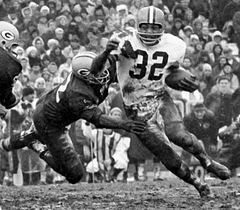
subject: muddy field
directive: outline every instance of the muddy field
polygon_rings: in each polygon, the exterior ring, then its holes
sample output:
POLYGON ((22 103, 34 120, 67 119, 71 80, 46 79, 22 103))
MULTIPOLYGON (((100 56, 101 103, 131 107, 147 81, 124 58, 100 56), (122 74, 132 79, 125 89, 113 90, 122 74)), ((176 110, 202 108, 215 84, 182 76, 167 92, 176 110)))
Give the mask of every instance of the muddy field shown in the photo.
POLYGON ((146 209, 221 209, 240 209, 240 178, 237 179, 232 179, 226 182, 222 182, 217 180, 207 182, 212 186, 213 198, 208 200, 203 200, 199 198, 198 194, 193 187, 190 187, 178 179, 164 180, 166 181, 148 182, 114 183, 92 184, 82 183, 75 185, 65 184, 17 187, 12 187, 0 186, 0 210, 8 209, 12 210, 19 209, 23 210, 34 209, 52 209, 57 210, 80 209, 135 209, 139 210, 146 209))

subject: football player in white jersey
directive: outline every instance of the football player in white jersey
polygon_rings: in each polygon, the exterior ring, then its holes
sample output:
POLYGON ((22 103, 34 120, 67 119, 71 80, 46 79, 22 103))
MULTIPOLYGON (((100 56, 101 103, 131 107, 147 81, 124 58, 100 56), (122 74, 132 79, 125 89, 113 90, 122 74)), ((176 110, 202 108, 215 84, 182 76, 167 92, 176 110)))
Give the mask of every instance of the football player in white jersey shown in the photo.
MULTIPOLYGON (((140 119, 147 122, 147 128, 144 133, 137 135, 141 141, 154 155, 160 159, 167 169, 186 182, 193 185, 198 191, 202 197, 210 195, 210 190, 207 184, 202 182, 191 172, 189 168, 180 158, 176 152, 172 149, 170 141, 180 146, 187 151, 195 155, 206 170, 213 173, 223 180, 227 179, 231 176, 228 168, 214 161, 207 155, 205 150, 194 135, 190 133, 184 128, 181 116, 171 97, 167 91, 164 82, 165 75, 178 70, 177 63, 181 62, 185 54, 186 44, 179 38, 170 34, 164 33, 165 24, 164 17, 164 13, 159 9, 150 5, 139 10, 137 17, 137 32, 121 39, 117 36, 113 36, 110 40, 119 44, 114 53, 118 56, 117 67, 117 74, 127 116, 132 119, 140 119)), ((177 89, 183 90, 191 92, 197 89, 198 84, 190 77, 183 79, 177 83, 177 89)), ((101 61, 105 61, 103 53, 95 59, 93 69, 103 65, 101 61)))

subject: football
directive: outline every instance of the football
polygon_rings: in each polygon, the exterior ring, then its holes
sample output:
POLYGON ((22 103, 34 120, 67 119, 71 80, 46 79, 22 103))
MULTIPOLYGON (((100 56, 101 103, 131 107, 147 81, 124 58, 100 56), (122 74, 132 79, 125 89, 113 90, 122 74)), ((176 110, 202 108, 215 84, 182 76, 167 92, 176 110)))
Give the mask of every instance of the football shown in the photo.
POLYGON ((176 70, 172 72, 165 77, 165 82, 169 87, 177 90, 183 90, 181 89, 180 89, 178 83, 179 85, 179 82, 183 80, 185 78, 190 80, 194 82, 197 82, 197 78, 193 74, 188 71, 181 69, 177 69, 179 70, 176 70))

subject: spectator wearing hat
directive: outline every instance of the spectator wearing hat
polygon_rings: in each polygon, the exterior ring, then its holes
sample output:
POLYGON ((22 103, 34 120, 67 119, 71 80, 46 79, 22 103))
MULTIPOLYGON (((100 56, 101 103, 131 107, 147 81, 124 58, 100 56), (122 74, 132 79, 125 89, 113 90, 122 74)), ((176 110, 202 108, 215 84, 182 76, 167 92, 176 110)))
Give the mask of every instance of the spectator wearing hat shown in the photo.
POLYGON ((49 19, 48 14, 49 16, 50 11, 49 7, 45 5, 41 7, 40 10, 40 15, 43 16, 47 17, 47 19, 49 19))
MULTIPOLYGON (((206 150, 207 154, 211 156, 212 158, 216 157, 217 147, 218 125, 217 127, 216 119, 214 115, 211 111, 206 108, 203 102, 197 102, 193 107, 190 113, 185 116, 184 115, 183 121, 185 126, 187 130, 193 134, 200 140, 201 140, 206 150)), ((185 157, 190 155, 183 154, 185 157)))
POLYGON ((66 47, 65 46, 65 39, 63 38, 65 38, 64 34, 64 30, 61 28, 59 27, 55 29, 55 38, 58 42, 58 46, 62 48, 66 47))
MULTIPOLYGON (((48 57, 50 61, 49 54, 50 56, 50 53, 55 46, 60 46, 59 43, 59 41, 55 39, 49 39, 47 43, 47 46, 48 50, 46 50, 46 54, 48 57)), ((43 66, 45 67, 48 66, 44 64, 43 66)), ((43 62, 44 58, 43 60, 44 56, 42 59, 43 62)))
POLYGON ((183 20, 179 18, 175 18, 174 21, 173 25, 171 29, 171 34, 176 35, 174 36, 179 36, 180 30, 182 30, 184 26, 182 21, 183 20))
POLYGON ((217 80, 217 82, 216 87, 217 85, 216 91, 212 91, 206 96, 205 100, 205 104, 207 108, 213 112, 216 118, 216 123, 218 124, 218 128, 220 128, 223 126, 227 125, 227 126, 231 124, 232 118, 230 111, 231 109, 232 111, 231 99, 233 92, 233 91, 230 87, 230 81, 229 77, 223 76, 219 76, 217 80))
POLYGON ((213 46, 217 44, 221 44, 222 40, 223 40, 222 33, 219 31, 215 31, 212 36, 212 38, 213 40, 207 43, 206 44, 204 49, 208 51, 210 54, 213 50, 213 46))
POLYGON ((31 46, 26 49, 26 54, 29 60, 30 67, 34 66, 32 65, 38 63, 40 64, 41 62, 40 55, 38 53, 38 51, 36 47, 35 46, 31 46))
POLYGON ((212 67, 210 64, 206 63, 204 63, 202 67, 202 74, 199 79, 199 90, 202 94, 204 98, 209 94, 212 88, 215 84, 215 79, 212 73, 213 72, 212 67))
MULTIPOLYGON (((228 62, 226 63, 225 63, 220 73, 219 72, 219 76, 224 76, 229 78, 230 83, 230 87, 232 91, 235 91, 239 86, 239 82, 238 78, 233 72, 232 65, 228 62)), ((212 91, 214 91, 216 90, 214 89, 218 87, 216 86, 214 87, 213 87, 212 91)))
POLYGON ((187 49, 191 54, 187 54, 190 55, 191 55, 194 51, 195 53, 195 46, 198 42, 199 44, 199 38, 197 34, 191 34, 190 37, 189 42, 188 49, 187 49))
POLYGON ((44 78, 42 77, 38 77, 40 78, 37 78, 34 84, 35 98, 34 102, 35 102, 34 108, 35 106, 37 101, 45 92, 46 94, 46 83, 44 78))
POLYGON ((20 59, 23 57, 26 57, 25 51, 23 47, 19 46, 18 45, 15 49, 16 55, 17 53, 17 58, 20 59))
POLYGON ((190 37, 193 33, 193 28, 189 25, 185 26, 182 30, 179 31, 179 37, 182 38, 187 45, 188 47, 190 44, 190 37))
POLYGON ((47 16, 41 15, 38 20, 37 28, 39 32, 40 37, 42 34, 43 36, 43 34, 48 32, 48 21, 47 16))
POLYGON ((136 19, 134 15, 130 14, 128 14, 128 16, 126 18, 125 27, 124 25, 125 30, 130 30, 131 31, 136 29, 136 19))
POLYGON ((64 15, 59 15, 61 16, 56 17, 57 25, 65 30, 67 30, 69 24, 72 19, 72 17, 70 13, 69 14, 68 16, 64 15))
POLYGON ((37 52, 40 56, 41 58, 42 56, 42 55, 46 53, 45 46, 45 44, 43 40, 40 36, 38 36, 34 38, 32 42, 32 44, 35 48, 36 46, 37 52))
POLYGON ((33 13, 37 10, 38 10, 39 5, 35 2, 33 1, 31 1, 28 6, 32 9, 33 13))
POLYGON ((31 19, 33 15, 32 9, 26 4, 26 6, 24 7, 22 6, 21 12, 24 19, 27 20, 31 20, 31 19))
POLYGON ((116 10, 117 12, 116 17, 116 21, 119 27, 119 28, 123 29, 124 27, 125 21, 126 23, 126 18, 128 14, 129 13, 128 8, 126 4, 119 4, 118 6, 117 4, 116 10))
POLYGON ((202 34, 203 22, 201 19, 202 18, 197 18, 193 20, 192 25, 194 33, 198 35, 198 37, 202 34))

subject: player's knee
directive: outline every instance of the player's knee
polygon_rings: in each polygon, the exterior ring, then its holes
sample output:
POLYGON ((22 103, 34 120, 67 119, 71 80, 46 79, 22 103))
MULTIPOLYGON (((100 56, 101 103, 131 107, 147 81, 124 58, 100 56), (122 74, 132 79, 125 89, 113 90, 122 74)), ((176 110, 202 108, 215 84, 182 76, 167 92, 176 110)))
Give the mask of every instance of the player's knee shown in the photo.
POLYGON ((70 168, 72 169, 69 169, 67 175, 66 173, 66 178, 69 183, 74 184, 78 183, 82 178, 84 174, 84 171, 81 163, 79 162, 78 164, 70 168))
POLYGON ((193 145, 194 139, 196 137, 186 130, 183 124, 181 123, 177 123, 175 124, 169 125, 166 129, 166 133, 168 137, 170 140, 171 141, 178 145, 189 147, 193 145))

